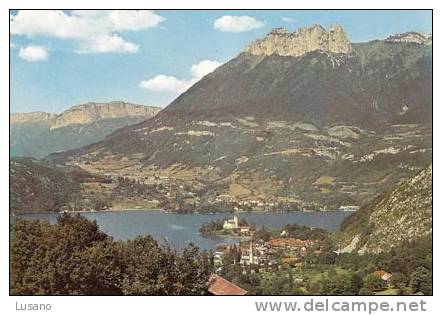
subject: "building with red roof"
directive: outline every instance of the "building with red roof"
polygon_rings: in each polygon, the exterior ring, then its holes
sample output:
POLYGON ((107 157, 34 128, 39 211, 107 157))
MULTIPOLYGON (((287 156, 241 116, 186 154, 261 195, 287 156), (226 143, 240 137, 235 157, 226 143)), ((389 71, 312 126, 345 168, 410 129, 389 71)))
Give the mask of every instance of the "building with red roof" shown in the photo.
POLYGON ((212 274, 210 277, 209 282, 209 288, 208 290, 211 294, 216 295, 246 295, 247 291, 227 280, 223 278, 216 274, 212 274))

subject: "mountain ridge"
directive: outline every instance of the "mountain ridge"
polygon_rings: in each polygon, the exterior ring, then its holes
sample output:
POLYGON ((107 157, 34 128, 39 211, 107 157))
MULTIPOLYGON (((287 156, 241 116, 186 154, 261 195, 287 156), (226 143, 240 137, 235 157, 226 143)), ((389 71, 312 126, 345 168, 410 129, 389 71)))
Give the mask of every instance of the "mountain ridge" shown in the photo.
POLYGON ((352 53, 346 54, 317 50, 307 52, 301 56, 257 55, 243 52, 197 82, 157 115, 149 120, 113 132, 103 141, 74 151, 50 155, 52 159, 81 166, 89 171, 146 180, 152 184, 167 183, 172 187, 179 183, 190 188, 189 194, 199 195, 194 201, 195 207, 224 198, 230 202, 266 200, 269 208, 280 203, 303 209, 337 209, 341 205, 360 205, 370 200, 404 178, 431 162, 432 142, 432 46, 403 42, 372 41, 365 43, 352 44, 352 53))
POLYGON ((390 248, 399 246, 401 243, 415 241, 432 233, 432 165, 429 165, 415 175, 398 184, 392 189, 378 197, 370 203, 364 206, 352 215, 344 220, 341 227, 341 241, 344 246, 340 251, 345 252, 356 251, 380 253, 390 250, 390 248))
POLYGON ((54 114, 41 112, 25 113, 12 113, 10 117, 10 152, 11 156, 20 156, 43 157, 53 152, 69 150, 103 140, 107 135, 120 128, 143 121, 157 114, 160 110, 160 108, 146 106, 133 104, 120 101, 106 103, 95 103, 91 102, 75 106, 59 114, 54 114))
POLYGON ((52 127, 54 129, 71 125, 91 123, 103 119, 118 118, 134 116, 145 116, 150 117, 159 112, 161 108, 153 106, 149 106, 130 103, 122 101, 113 101, 105 103, 88 102, 84 104, 76 105, 69 108, 58 114, 43 112, 11 113, 10 123, 13 124, 31 122, 40 122, 46 120, 48 120, 52 127))

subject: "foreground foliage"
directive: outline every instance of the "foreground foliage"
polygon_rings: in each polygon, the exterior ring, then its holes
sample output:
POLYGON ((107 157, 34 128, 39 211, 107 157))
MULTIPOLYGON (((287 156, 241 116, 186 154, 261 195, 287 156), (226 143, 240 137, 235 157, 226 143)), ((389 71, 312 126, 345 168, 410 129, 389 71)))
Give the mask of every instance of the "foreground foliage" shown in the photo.
POLYGON ((211 269, 211 265, 207 253, 202 253, 192 244, 179 253, 168 246, 159 245, 151 236, 141 236, 126 242, 118 242, 99 230, 96 222, 88 220, 78 215, 74 216, 64 214, 57 219, 57 223, 52 225, 46 222, 17 220, 12 226, 10 253, 10 293, 14 295, 179 295, 201 295, 207 293, 207 284, 211 269))

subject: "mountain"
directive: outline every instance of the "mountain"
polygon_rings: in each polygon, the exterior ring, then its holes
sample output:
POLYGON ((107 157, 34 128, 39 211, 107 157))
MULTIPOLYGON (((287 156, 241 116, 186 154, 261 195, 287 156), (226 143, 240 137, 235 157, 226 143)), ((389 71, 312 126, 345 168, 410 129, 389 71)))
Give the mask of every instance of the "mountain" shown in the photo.
POLYGON ((315 50, 328 51, 334 53, 340 53, 347 54, 352 52, 352 47, 344 31, 341 26, 337 24, 333 24, 328 33, 321 25, 316 25, 312 27, 302 28, 292 33, 283 28, 278 28, 271 31, 265 38, 256 40, 246 49, 246 53, 254 55, 264 55, 269 56, 275 54, 282 56, 289 56, 298 57, 315 50))
POLYGON ((11 113, 10 118, 10 123, 11 125, 15 125, 23 123, 35 123, 55 120, 57 116, 58 115, 44 112, 31 112, 29 113, 11 113))
POLYGON ((81 202, 83 206, 87 196, 84 192, 84 183, 105 183, 109 181, 105 177, 92 175, 77 167, 70 167, 53 165, 39 160, 28 158, 12 158, 10 161, 10 214, 17 215, 17 214, 59 211, 64 208, 68 209, 81 202))
POLYGON ((417 240, 427 235, 431 235, 432 231, 432 166, 430 165, 415 176, 404 181, 395 188, 380 196, 344 220, 341 227, 341 231, 343 238, 343 244, 348 245, 341 250, 346 251, 359 250, 378 253, 388 251, 391 247, 395 247, 405 242, 409 242, 417 240))
POLYGON ((104 141, 73 151, 51 155, 51 159, 81 166, 89 171, 132 178, 173 187, 186 187, 186 191, 169 194, 172 202, 185 202, 188 194, 195 195, 188 203, 206 205, 205 201, 250 202, 266 201, 265 207, 283 204, 308 209, 335 209, 342 205, 357 205, 365 203, 431 162, 432 148, 432 45, 386 40, 351 44, 342 28, 335 24, 328 31, 318 25, 292 32, 277 28, 264 38, 256 40, 243 52, 200 80, 154 117, 141 123, 123 128, 108 136, 104 141))
POLYGON ((43 157, 53 152, 68 150, 90 144, 104 139, 106 135, 118 129, 128 125, 137 123, 153 116, 158 113, 160 109, 156 107, 138 105, 122 102, 112 102, 108 103, 89 103, 72 107, 58 115, 56 114, 40 112, 24 113, 12 113, 10 117, 10 156, 19 156, 43 157))
POLYGON ((428 45, 432 44, 432 35, 430 34, 421 33, 417 32, 408 32, 406 33, 399 34, 393 35, 391 36, 386 39, 387 42, 402 42, 411 43, 419 45, 428 45))

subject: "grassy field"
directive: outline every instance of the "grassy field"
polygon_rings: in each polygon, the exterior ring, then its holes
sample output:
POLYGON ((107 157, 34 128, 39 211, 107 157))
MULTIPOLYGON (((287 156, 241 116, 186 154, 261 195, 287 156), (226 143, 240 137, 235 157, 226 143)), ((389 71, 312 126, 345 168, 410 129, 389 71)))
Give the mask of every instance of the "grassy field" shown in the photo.
POLYGON ((399 290, 397 289, 390 289, 392 288, 381 291, 375 293, 375 295, 397 295, 399 294, 399 290))

